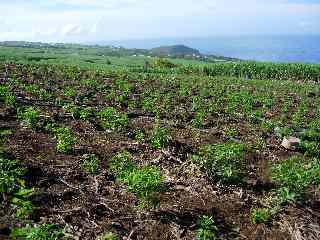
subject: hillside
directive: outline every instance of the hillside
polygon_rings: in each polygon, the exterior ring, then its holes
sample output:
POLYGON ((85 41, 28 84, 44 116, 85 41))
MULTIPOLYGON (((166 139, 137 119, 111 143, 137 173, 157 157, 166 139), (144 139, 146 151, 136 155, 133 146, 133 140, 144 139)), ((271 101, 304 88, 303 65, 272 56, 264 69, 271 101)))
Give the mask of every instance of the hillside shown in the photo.
POLYGON ((172 46, 163 46, 151 49, 151 53, 156 55, 171 56, 187 56, 185 55, 194 56, 200 56, 201 54, 198 50, 182 45, 174 45, 172 46))

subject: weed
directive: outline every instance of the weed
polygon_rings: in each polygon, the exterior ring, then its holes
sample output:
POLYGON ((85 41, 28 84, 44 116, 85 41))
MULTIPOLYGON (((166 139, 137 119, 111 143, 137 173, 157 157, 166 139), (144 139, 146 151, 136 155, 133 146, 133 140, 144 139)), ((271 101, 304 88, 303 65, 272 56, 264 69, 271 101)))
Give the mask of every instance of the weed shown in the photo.
POLYGON ((155 167, 151 167, 147 166, 140 169, 136 169, 136 170, 130 173, 128 171, 126 175, 121 177, 120 181, 127 185, 127 187, 128 191, 133 193, 137 195, 139 197, 143 199, 149 199, 154 192, 160 192, 162 188, 162 178, 161 173, 159 169, 155 167))
POLYGON ((246 174, 245 161, 245 152, 247 148, 246 145, 242 144, 232 143, 228 143, 203 146, 200 150, 199 153, 193 157, 194 161, 198 163, 210 176, 217 180, 220 180, 224 182, 230 182, 237 183, 243 179, 246 174))
POLYGON ((81 167, 82 165, 82 167, 87 173, 92 174, 96 173, 98 169, 100 161, 99 161, 98 157, 94 154, 87 154, 83 156, 81 167))
POLYGON ((98 113, 99 119, 100 117, 102 127, 105 129, 109 129, 113 130, 122 128, 127 126, 128 124, 128 118, 126 114, 125 113, 121 113, 117 111, 112 107, 107 107, 98 113))
POLYGON ((67 97, 72 98, 76 97, 77 93, 77 91, 73 88, 68 86, 64 88, 64 95, 67 97))
POLYGON ((9 129, 4 128, 0 128, 0 143, 4 142, 7 137, 11 135, 12 135, 12 131, 9 129))
POLYGON ((218 229, 215 225, 214 221, 212 218, 212 217, 207 216, 203 216, 198 220, 197 239, 198 240, 213 240, 218 239, 217 233, 218 229))

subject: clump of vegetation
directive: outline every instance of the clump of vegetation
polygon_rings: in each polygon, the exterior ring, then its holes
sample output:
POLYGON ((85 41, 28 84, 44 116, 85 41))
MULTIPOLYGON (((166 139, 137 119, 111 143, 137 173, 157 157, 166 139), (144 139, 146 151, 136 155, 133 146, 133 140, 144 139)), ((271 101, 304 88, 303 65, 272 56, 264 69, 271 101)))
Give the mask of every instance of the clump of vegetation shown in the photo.
POLYGON ((26 225, 25 227, 13 229, 13 230, 10 236, 12 239, 16 239, 41 240, 55 240, 62 239, 65 235, 63 231, 58 227, 56 225, 50 224, 41 224, 43 225, 36 226, 26 225))
POLYGON ((16 217, 19 219, 23 218, 29 215, 33 212, 34 208, 32 203, 29 199, 29 198, 33 193, 33 189, 20 188, 19 191, 18 191, 13 194, 13 198, 11 199, 11 203, 14 208, 16 211, 16 217))
POLYGON ((271 216, 270 215, 270 210, 266 208, 259 208, 257 209, 253 209, 251 212, 251 220, 253 224, 264 223, 265 223, 269 220, 271 216))
POLYGON ((160 149, 166 145, 169 141, 169 137, 167 129, 157 126, 156 126, 151 133, 151 139, 150 137, 151 146, 156 149, 160 149))
POLYGON ((312 157, 320 157, 320 142, 318 141, 302 141, 300 145, 300 149, 305 153, 305 156, 312 157))
POLYGON ((214 240, 218 239, 218 229, 215 225, 214 221, 212 218, 212 217, 207 216, 203 216, 198 220, 197 239, 198 240, 214 240))
POLYGON ((126 114, 118 112, 117 110, 112 107, 108 107, 106 108, 105 108, 98 113, 98 117, 100 118, 102 127, 105 129, 115 130, 116 129, 120 129, 126 127, 128 124, 128 118, 126 114))
POLYGON ((87 173, 92 174, 96 173, 99 167, 99 164, 100 162, 98 158, 95 154, 85 154, 82 159, 82 163, 81 165, 82 167, 87 173))
POLYGON ((126 151, 119 154, 112 159, 109 165, 111 170, 116 171, 119 181, 127 186, 127 190, 137 195, 142 201, 143 205, 146 203, 151 202, 155 203, 154 193, 162 191, 163 187, 163 181, 162 176, 160 170, 156 167, 151 166, 147 166, 140 168, 132 162, 130 160, 130 154, 126 151))
POLYGON ((15 102, 15 97, 13 93, 12 93, 8 87, 4 86, 0 86, 0 101, 3 101, 5 104, 10 106, 14 104, 15 102))
POLYGON ((173 63, 166 59, 162 58, 156 58, 152 61, 151 66, 154 68, 172 68, 177 67, 177 65, 173 63))
POLYGON ((86 108, 81 108, 79 111, 79 118, 82 120, 86 121, 90 119, 90 116, 91 118, 94 114, 94 109, 91 107, 84 107, 86 108))
POLYGON ((16 160, 11 160, 3 158, 0 154, 0 193, 10 193, 15 191, 20 188, 19 187, 19 182, 20 178, 24 175, 25 171, 16 160))
POLYGON ((141 143, 145 141, 145 134, 143 130, 136 130, 134 133, 134 139, 141 143))
POLYGON ((195 115, 194 119, 192 119, 191 123, 193 127, 198 128, 202 128, 204 125, 207 115, 206 111, 198 111, 195 115))
POLYGON ((17 117, 22 120, 22 122, 25 126, 30 127, 33 129, 35 129, 37 128, 37 124, 39 120, 40 116, 40 110, 36 109, 32 107, 28 107, 30 108, 22 109, 20 107, 17 111, 17 117))
POLYGON ((194 161, 198 163, 211 177, 217 180, 229 183, 237 183, 241 182, 246 175, 245 154, 247 146, 243 144, 234 143, 230 142, 230 143, 219 144, 209 145, 201 147, 197 155, 193 156, 194 161))
POLYGON ((60 128, 55 128, 54 131, 55 136, 58 142, 57 143, 57 151, 61 153, 67 153, 71 152, 76 142, 76 139, 73 134, 71 129, 70 128, 62 127, 60 128))
POLYGON ((0 128, 0 137, 1 137, 0 141, 9 136, 13 133, 12 132, 10 129, 0 128))
POLYGON ((117 240, 118 238, 114 233, 110 232, 107 233, 97 239, 98 240, 117 240))
POLYGON ((283 200, 285 195, 289 199, 293 199, 302 196, 305 192, 308 186, 313 184, 319 186, 320 182, 320 177, 319 173, 320 165, 320 161, 316 159, 311 161, 307 161, 299 157, 294 157, 275 165, 271 169, 271 177, 280 188, 281 190, 277 192, 281 194, 283 200))

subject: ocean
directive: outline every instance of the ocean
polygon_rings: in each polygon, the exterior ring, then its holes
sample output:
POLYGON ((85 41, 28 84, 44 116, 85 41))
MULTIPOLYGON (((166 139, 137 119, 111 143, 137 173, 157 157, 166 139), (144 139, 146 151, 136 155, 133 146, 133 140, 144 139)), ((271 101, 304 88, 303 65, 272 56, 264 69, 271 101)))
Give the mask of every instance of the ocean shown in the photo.
POLYGON ((104 44, 110 44, 118 46, 122 46, 128 48, 151 48, 166 45, 170 45, 183 44, 196 49, 205 54, 212 54, 221 56, 232 57, 247 60, 265 61, 276 62, 290 62, 313 63, 320 64, 320 36, 312 35, 314 36, 269 36, 237 36, 219 37, 197 38, 172 38, 154 39, 132 40, 107 42, 104 44))

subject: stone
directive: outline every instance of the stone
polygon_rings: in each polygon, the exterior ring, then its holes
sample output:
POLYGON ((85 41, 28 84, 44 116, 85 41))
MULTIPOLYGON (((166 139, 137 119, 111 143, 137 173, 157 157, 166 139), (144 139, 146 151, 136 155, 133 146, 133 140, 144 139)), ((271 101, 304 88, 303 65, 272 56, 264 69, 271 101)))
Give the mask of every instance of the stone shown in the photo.
POLYGON ((285 148, 289 150, 297 150, 297 149, 299 146, 301 142, 302 141, 298 138, 294 137, 284 137, 284 138, 281 145, 285 148))

